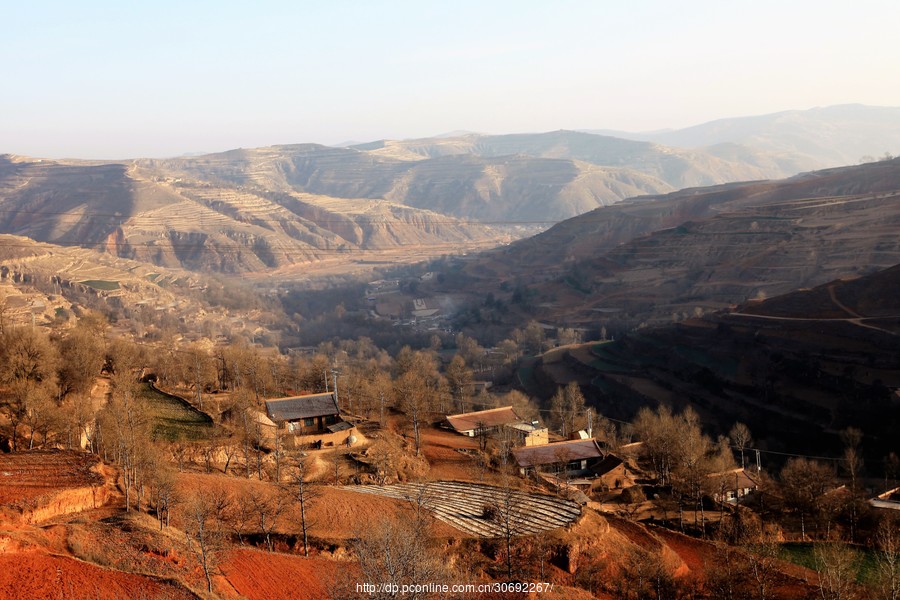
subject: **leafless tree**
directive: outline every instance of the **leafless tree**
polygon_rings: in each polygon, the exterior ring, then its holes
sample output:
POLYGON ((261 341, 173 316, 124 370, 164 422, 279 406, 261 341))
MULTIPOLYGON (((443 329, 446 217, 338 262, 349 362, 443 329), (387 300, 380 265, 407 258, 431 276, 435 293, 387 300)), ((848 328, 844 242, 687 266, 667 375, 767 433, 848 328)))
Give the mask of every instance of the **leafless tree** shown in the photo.
POLYGON ((513 478, 507 474, 502 474, 501 482, 489 511, 489 518, 498 527, 504 547, 504 558, 506 565, 506 573, 508 581, 513 581, 514 563, 513 546, 513 540, 522 534, 525 523, 524 506, 524 500, 522 494, 516 490, 513 478))
POLYGON ((764 535, 759 542, 747 545, 747 564, 752 586, 757 600, 769 600, 773 598, 775 584, 779 573, 777 563, 779 556, 779 545, 772 535, 764 535))
POLYGON ((821 542, 816 544, 813 549, 813 557, 818 575, 818 583, 820 595, 823 600, 850 600, 858 597, 856 583, 857 574, 860 560, 858 553, 849 546, 841 543, 821 542))
POLYGON ((833 470, 828 466, 816 461, 803 458, 790 458, 780 472, 781 490, 786 506, 800 517, 802 539, 806 539, 806 521, 809 517, 817 515, 821 507, 822 498, 831 486, 834 478, 833 470))
POLYGON ((875 537, 876 583, 881 600, 900 600, 900 520, 896 517, 892 516, 883 519, 879 524, 875 537))
POLYGON ((296 468, 291 477, 293 497, 299 509, 301 530, 303 539, 304 556, 309 556, 309 549, 308 530, 313 525, 308 516, 309 507, 321 497, 321 491, 317 484, 310 480, 309 457, 297 459, 296 468))
POLYGON ((201 488, 184 504, 184 529, 186 534, 188 547, 200 565, 206 580, 208 593, 212 593, 212 575, 216 573, 220 557, 226 546, 226 537, 222 526, 222 522, 217 516, 220 504, 215 494, 210 490, 201 488))
POLYGON ((289 499, 281 488, 263 489, 254 487, 247 491, 242 500, 251 507, 257 518, 258 531, 264 535, 269 552, 274 550, 274 543, 272 539, 272 535, 280 518, 289 504, 289 499))
POLYGON ((737 422, 732 428, 728 436, 731 443, 739 449, 741 458, 741 467, 746 469, 745 456, 745 451, 752 443, 752 436, 749 428, 743 422, 737 422))
MULTIPOLYGON (((428 535, 427 522, 411 517, 397 521, 384 520, 369 524, 364 531, 354 540, 352 547, 359 566, 359 577, 361 581, 416 586, 425 583, 439 583, 451 581, 452 575, 445 555, 428 535)), ((367 598, 384 599, 397 597, 397 593, 386 588, 372 593, 358 593, 354 583, 346 581, 334 591, 334 598, 367 598)), ((426 590, 415 589, 404 598, 422 599, 429 596, 426 590)))

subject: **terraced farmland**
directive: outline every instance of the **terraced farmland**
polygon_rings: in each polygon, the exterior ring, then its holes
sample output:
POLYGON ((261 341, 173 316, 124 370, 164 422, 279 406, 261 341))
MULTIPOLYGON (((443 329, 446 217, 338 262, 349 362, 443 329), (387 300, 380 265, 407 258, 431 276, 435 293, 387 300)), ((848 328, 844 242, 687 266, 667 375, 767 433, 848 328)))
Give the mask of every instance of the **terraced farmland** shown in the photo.
POLYGON ((581 507, 575 502, 552 496, 506 489, 482 484, 442 481, 437 482, 400 484, 385 486, 367 485, 346 487, 347 490, 411 501, 422 496, 426 508, 433 512, 435 517, 468 534, 484 538, 501 537, 504 533, 500 523, 485 516, 485 506, 499 507, 508 506, 516 536, 534 534, 565 526, 577 520, 581 514, 581 507), (507 503, 507 494, 511 495, 507 503))
POLYGON ((104 477, 99 471, 100 460, 97 456, 81 452, 54 450, 33 450, 33 451, 4 454, 0 454, 0 505, 12 502, 24 500, 63 489, 104 485, 104 477))

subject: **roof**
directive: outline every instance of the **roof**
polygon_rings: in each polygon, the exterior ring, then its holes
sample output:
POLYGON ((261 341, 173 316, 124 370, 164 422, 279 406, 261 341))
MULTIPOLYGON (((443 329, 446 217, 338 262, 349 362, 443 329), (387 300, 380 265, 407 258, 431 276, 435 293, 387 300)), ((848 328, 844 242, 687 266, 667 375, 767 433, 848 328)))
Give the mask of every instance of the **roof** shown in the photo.
POLYGON ((719 478, 725 486, 725 490, 757 489, 758 485, 757 480, 743 468, 738 467, 727 471, 709 474, 708 478, 719 478))
POLYGON ((353 425, 345 421, 342 421, 326 426, 327 430, 332 433, 336 433, 347 430, 352 429, 353 425))
POLYGON ((512 406, 503 407, 454 415, 448 415, 446 419, 452 428, 458 432, 471 431, 486 428, 495 427, 511 423, 520 422, 523 420, 515 413, 512 406))
POLYGON ((266 401, 266 410, 269 416, 275 421, 292 421, 307 418, 339 414, 339 410, 333 393, 324 393, 274 399, 266 401))
POLYGON ((546 427, 542 427, 531 423, 518 422, 516 423, 510 423, 506 424, 507 427, 526 433, 526 434, 531 433, 538 431, 542 431, 547 429, 546 427))
POLYGON ((566 462, 603 457, 603 453, 595 440, 579 440, 558 442, 537 446, 533 446, 513 449, 513 453, 520 467, 527 467, 556 464, 566 462))

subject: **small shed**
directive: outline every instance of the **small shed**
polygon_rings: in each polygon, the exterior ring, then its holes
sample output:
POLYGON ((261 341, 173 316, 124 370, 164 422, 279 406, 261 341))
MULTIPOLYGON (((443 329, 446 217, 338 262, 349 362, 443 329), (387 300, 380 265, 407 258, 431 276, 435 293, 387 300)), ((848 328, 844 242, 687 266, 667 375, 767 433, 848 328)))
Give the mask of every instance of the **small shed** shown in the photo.
POLYGON ((549 443, 549 433, 548 428, 540 426, 538 421, 533 421, 529 423, 526 422, 506 424, 505 427, 512 432, 515 437, 515 446, 532 446, 543 445, 549 443))
POLYGON ((627 463, 621 458, 612 454, 607 454, 601 461, 590 468, 591 476, 596 479, 592 484, 592 489, 603 489, 607 490, 620 489, 633 485, 633 471, 630 475, 627 463))

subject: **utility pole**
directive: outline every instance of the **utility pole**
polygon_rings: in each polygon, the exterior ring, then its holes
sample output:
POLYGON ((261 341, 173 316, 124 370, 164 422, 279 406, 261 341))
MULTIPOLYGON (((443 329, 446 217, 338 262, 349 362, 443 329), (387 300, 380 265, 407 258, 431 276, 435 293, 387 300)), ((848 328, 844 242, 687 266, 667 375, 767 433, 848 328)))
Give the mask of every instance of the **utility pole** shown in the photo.
POLYGON ((758 449, 755 451, 756 455, 757 469, 758 476, 761 472, 761 457, 760 452, 758 449))
POLYGON ((593 414, 592 408, 588 407, 587 410, 587 418, 588 422, 587 429, 588 437, 593 438, 592 428, 593 414))
POLYGON ((336 369, 332 369, 333 379, 333 391, 335 399, 335 402, 339 407, 337 378, 339 373, 336 369))

